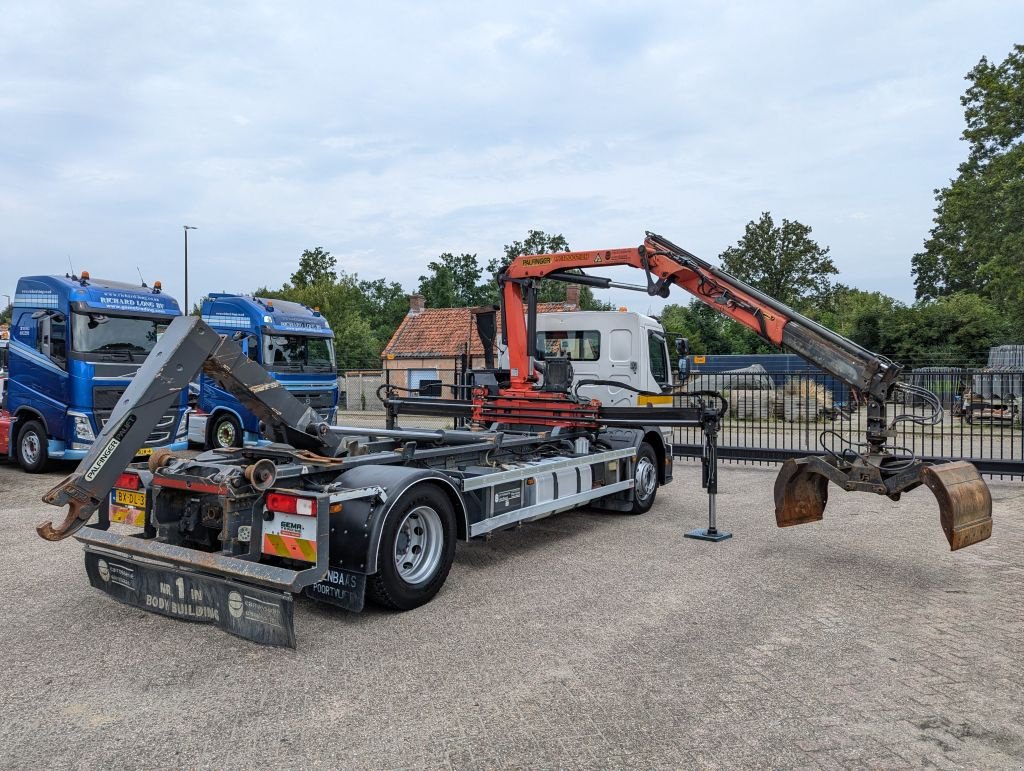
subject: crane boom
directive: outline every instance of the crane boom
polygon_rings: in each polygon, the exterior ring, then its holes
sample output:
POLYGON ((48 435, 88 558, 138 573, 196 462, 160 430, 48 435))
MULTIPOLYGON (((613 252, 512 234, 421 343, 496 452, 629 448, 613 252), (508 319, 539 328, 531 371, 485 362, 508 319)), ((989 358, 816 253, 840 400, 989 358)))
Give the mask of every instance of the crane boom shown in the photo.
MULTIPOLYGON (((954 549, 988 538, 991 532, 991 497, 986 484, 971 464, 961 461, 931 466, 913 457, 896 456, 889 446, 900 421, 923 422, 920 418, 902 415, 889 422, 886 417, 886 403, 898 383, 901 366, 842 336, 656 234, 649 232, 639 247, 518 256, 497 277, 502 299, 503 331, 509 355, 509 384, 495 395, 483 396, 487 416, 501 415, 502 404, 510 418, 529 398, 537 399, 537 384, 541 379, 536 330, 536 299, 538 282, 544 278, 592 286, 640 289, 652 296, 668 297, 672 286, 678 286, 718 312, 751 329, 765 341, 793 351, 863 394, 868 402, 864 452, 813 456, 785 462, 776 484, 776 516, 780 527, 822 519, 830 479, 847 490, 869 491, 898 499, 901 493, 927 483, 939 499, 943 527, 954 549), (572 271, 625 265, 645 272, 646 286, 631 286, 572 271)), ((567 394, 544 394, 545 401, 554 404, 574 399, 567 394)), ((933 416, 927 420, 941 420, 941 405, 932 394, 933 416)), ((559 413, 562 426, 571 410, 566 405, 559 413)), ((583 416, 585 404, 576 407, 583 416)))

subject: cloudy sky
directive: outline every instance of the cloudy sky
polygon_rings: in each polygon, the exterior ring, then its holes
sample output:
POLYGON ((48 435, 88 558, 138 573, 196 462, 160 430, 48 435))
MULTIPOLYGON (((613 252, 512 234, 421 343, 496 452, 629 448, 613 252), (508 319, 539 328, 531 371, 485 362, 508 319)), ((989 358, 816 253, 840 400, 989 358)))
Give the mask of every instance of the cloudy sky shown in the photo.
MULTIPOLYGON (((830 246, 845 283, 913 299, 910 258, 929 231, 935 188, 946 183, 962 158, 962 77, 983 55, 1001 61, 1024 28, 1024 6, 1017 2, 944 2, 388 3, 64 3, 4 3, 0 37, 0 293, 12 293, 18 274, 64 272, 72 265, 109 278, 163 280, 166 289, 182 300, 183 223, 199 228, 190 234, 190 297, 284 282, 303 249, 321 245, 362 278, 386 277, 413 291, 427 262, 443 251, 478 253, 482 263, 532 228, 563 233, 575 249, 638 245, 649 228, 709 259, 737 240, 747 222, 765 210, 810 225, 819 243, 830 246)), ((659 307, 642 294, 610 297, 643 312, 659 307)))

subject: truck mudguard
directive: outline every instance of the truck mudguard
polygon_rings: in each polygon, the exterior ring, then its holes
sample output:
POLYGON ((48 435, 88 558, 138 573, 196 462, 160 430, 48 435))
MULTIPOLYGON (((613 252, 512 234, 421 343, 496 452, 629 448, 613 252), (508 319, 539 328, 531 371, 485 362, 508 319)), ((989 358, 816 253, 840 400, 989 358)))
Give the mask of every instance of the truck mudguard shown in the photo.
POLYGON ((447 494, 452 503, 458 527, 457 538, 466 539, 469 531, 467 507, 461 492, 451 478, 435 470, 401 466, 381 465, 366 465, 346 471, 341 480, 347 488, 380 487, 386 491, 387 501, 367 500, 345 502, 341 512, 332 516, 331 566, 349 571, 371 575, 378 571, 377 561, 382 531, 389 515, 405 493, 418 484, 434 484, 447 494), (352 538, 353 534, 362 531, 367 535, 364 539, 352 538))

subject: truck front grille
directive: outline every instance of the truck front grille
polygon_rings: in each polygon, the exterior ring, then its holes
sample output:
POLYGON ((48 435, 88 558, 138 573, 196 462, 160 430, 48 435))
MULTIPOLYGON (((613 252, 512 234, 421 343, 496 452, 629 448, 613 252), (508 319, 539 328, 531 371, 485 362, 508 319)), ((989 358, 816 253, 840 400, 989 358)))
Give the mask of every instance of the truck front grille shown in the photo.
POLYGON ((318 411, 329 410, 333 407, 333 395, 331 391, 291 391, 292 395, 302 403, 318 411))
MULTIPOLYGON (((125 391, 125 387, 99 386, 93 388, 93 410, 101 429, 105 426, 111 415, 114 408, 125 391)), ((162 415, 153 430, 148 436, 145 442, 146 446, 160 445, 168 443, 174 435, 174 430, 178 415, 176 408, 162 415)))

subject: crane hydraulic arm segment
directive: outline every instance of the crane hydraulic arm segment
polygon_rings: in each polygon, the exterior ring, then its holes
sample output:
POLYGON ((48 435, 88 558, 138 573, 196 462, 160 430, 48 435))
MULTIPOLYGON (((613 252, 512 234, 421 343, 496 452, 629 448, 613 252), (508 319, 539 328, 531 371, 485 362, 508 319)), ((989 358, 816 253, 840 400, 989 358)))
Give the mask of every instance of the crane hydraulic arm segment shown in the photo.
POLYGON ((550 364, 537 349, 536 300, 538 283, 542 278, 603 288, 614 287, 644 291, 653 296, 668 297, 672 286, 679 286, 715 310, 748 327, 769 343, 791 350, 863 394, 867 403, 866 436, 858 451, 833 452, 785 461, 775 484, 776 520, 780 527, 822 520, 830 480, 845 490, 874 492, 898 500, 901 493, 925 484, 935 493, 940 505, 940 522, 953 551, 989 538, 991 531, 991 496, 986 484, 972 464, 960 461, 931 465, 911 456, 894 454, 892 446, 900 422, 938 422, 942 414, 940 403, 930 392, 915 393, 933 405, 932 416, 900 415, 888 422, 885 404, 895 389, 913 389, 897 381, 901 366, 833 332, 658 235, 649 232, 640 247, 519 256, 498 274, 504 335, 509 357, 510 383, 495 394, 479 392, 474 401, 478 419, 517 421, 516 414, 528 408, 533 416, 546 411, 554 425, 580 428, 600 419, 600 406, 568 394, 539 389, 539 372, 550 364), (647 286, 636 286, 570 271, 626 265, 644 271, 647 286))

